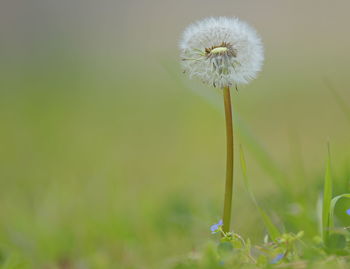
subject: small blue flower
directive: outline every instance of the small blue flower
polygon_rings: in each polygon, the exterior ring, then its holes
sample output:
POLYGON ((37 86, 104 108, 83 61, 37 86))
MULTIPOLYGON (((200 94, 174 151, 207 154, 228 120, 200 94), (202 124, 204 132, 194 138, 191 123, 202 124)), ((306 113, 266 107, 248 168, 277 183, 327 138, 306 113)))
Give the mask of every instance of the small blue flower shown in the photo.
POLYGON ((346 210, 347 215, 349 215, 350 217, 350 208, 346 210))
POLYGON ((284 256, 284 255, 285 254, 281 253, 277 255, 274 259, 270 261, 271 264, 275 264, 279 262, 284 256))
POLYGON ((212 233, 213 234, 217 233, 222 226, 223 225, 223 221, 221 219, 218 223, 211 226, 210 229, 212 233))

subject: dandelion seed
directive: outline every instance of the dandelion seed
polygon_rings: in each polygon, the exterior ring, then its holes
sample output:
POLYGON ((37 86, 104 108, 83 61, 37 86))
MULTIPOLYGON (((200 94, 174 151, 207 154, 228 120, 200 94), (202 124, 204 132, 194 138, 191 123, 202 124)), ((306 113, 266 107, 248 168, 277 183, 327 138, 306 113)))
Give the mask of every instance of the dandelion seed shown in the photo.
POLYGON ((276 264, 277 263, 284 258, 284 254, 282 253, 281 253, 277 255, 274 259, 269 262, 272 264, 276 264))
POLYGON ((185 71, 191 77, 196 77, 208 84, 218 88, 228 87, 239 84, 245 84, 255 78, 261 69, 264 58, 263 53, 263 48, 261 40, 254 29, 244 22, 236 18, 219 17, 217 18, 208 18, 190 25, 183 34, 180 44, 182 62, 182 66, 185 71))
POLYGON ((347 215, 349 215, 350 217, 350 208, 346 210, 347 215))
POLYGON ((213 234, 218 233, 223 224, 223 222, 221 219, 218 223, 211 226, 210 229, 212 233, 213 234))

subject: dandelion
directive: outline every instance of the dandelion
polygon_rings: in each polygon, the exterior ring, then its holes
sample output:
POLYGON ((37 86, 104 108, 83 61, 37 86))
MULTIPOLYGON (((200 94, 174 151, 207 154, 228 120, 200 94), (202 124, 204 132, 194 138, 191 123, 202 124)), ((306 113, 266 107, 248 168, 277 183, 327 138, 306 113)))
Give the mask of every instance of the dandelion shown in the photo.
POLYGON ((183 71, 191 77, 196 77, 202 80, 206 84, 223 89, 226 124, 227 149, 226 164, 226 176, 223 219, 223 230, 226 234, 230 229, 231 212, 232 202, 233 176, 234 150, 233 135, 232 112, 231 104, 230 87, 240 84, 246 84, 256 77, 262 66, 264 58, 263 53, 263 48, 261 40, 254 29, 247 24, 236 18, 217 17, 219 18, 208 18, 190 25, 184 32, 180 44, 181 56, 183 71))
POLYGON ((245 84, 255 78, 261 69, 264 57, 263 54, 263 48, 261 40, 254 29, 244 22, 236 18, 218 17, 220 18, 208 18, 191 25, 184 31, 180 45, 183 71, 191 77, 197 77, 207 84, 212 85, 219 88, 228 87, 239 84, 245 84))

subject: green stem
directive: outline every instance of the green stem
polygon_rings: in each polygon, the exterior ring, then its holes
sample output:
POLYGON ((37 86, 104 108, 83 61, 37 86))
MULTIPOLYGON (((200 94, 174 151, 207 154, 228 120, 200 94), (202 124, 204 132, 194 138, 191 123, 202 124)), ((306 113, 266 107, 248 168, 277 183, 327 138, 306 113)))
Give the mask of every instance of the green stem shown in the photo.
POLYGON ((226 144, 227 148, 226 167, 226 174, 225 193, 224 202, 223 223, 223 230, 225 233, 230 231, 231 212, 232 204, 233 177, 234 152, 233 126, 232 115, 230 88, 228 87, 223 87, 224 97, 225 116, 226 122, 226 137, 227 141, 226 144))

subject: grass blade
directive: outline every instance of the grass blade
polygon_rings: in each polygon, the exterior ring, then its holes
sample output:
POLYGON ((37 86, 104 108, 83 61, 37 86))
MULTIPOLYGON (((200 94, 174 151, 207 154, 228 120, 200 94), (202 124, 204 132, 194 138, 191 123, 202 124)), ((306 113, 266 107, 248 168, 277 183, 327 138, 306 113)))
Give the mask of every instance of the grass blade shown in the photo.
POLYGON ((244 142, 248 149, 253 155, 263 169, 270 175, 270 179, 273 180, 276 185, 281 189, 282 189, 285 194, 290 195, 290 188, 288 185, 289 180, 287 175, 271 157, 261 144, 238 116, 234 116, 234 117, 240 139, 244 142))
POLYGON ((266 229, 269 235, 272 240, 276 240, 279 236, 280 238, 280 233, 278 229, 273 223, 269 217, 264 210, 260 207, 251 188, 250 183, 247 176, 247 172, 246 163, 243 150, 241 144, 240 146, 240 160, 242 172, 243 176, 244 184, 254 204, 259 212, 262 219, 264 223, 266 229))
POLYGON ((330 225, 330 212, 332 196, 332 186, 331 165, 330 154, 329 145, 328 147, 328 156, 326 165, 326 169, 324 183, 323 199, 322 214, 322 235, 324 243, 327 245, 329 237, 330 225))
POLYGON ((342 198, 350 198, 350 194, 349 193, 347 194, 343 194, 335 197, 331 200, 330 207, 330 217, 329 215, 330 228, 333 228, 334 226, 334 213, 335 207, 338 201, 342 198))
POLYGON ((328 90, 329 90, 337 104, 340 109, 344 114, 349 122, 350 122, 350 107, 344 99, 333 86, 329 80, 325 78, 324 81, 325 84, 328 90))

